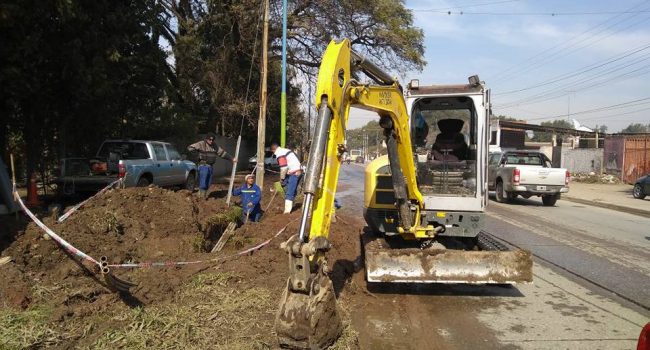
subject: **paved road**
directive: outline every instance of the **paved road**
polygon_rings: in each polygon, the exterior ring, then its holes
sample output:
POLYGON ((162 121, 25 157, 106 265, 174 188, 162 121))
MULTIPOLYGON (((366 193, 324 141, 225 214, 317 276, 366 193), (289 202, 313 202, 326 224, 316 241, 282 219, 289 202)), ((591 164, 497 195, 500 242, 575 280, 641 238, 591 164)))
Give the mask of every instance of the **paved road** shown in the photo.
MULTIPOLYGON (((490 201, 486 230, 503 239, 531 250, 536 255, 533 284, 511 287, 452 285, 398 285, 370 286, 369 293, 356 296, 357 306, 365 311, 352 313, 354 327, 359 333, 360 345, 365 349, 463 349, 470 348, 493 349, 633 349, 641 327, 650 320, 650 312, 645 306, 649 300, 650 260, 647 252, 650 242, 647 219, 598 208, 559 201, 558 207, 544 208, 534 200, 520 200, 512 205, 503 205, 490 201)), ((338 197, 349 210, 362 210, 363 168, 356 165, 343 165, 341 173, 341 184, 338 197)))

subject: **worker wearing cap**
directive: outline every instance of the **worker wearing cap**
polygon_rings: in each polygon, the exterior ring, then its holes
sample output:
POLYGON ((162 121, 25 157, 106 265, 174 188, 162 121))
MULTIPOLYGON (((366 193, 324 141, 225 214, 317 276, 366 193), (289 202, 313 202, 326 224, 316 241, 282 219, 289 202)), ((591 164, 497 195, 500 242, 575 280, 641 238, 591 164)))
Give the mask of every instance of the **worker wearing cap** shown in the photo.
POLYGON ((218 156, 219 157, 231 161, 236 166, 237 160, 232 157, 221 147, 215 144, 215 139, 216 135, 213 133, 208 133, 205 139, 190 145, 186 148, 191 152, 198 152, 199 156, 198 174, 199 176, 199 195, 207 200, 209 187, 212 182, 213 166, 218 156))
POLYGON ((250 222, 258 222, 262 216, 262 211, 260 203, 261 199, 261 190, 258 185, 255 184, 255 175, 250 174, 245 177, 245 184, 238 188, 233 188, 232 194, 236 196, 241 196, 241 203, 243 208, 242 219, 243 223, 250 222))
POLYGON ((281 147, 275 142, 271 144, 271 149, 276 157, 281 171, 280 177, 283 187, 285 187, 285 207, 284 212, 285 214, 290 213, 293 207, 293 202, 297 194, 297 189, 303 174, 300 161, 295 153, 289 149, 281 147))

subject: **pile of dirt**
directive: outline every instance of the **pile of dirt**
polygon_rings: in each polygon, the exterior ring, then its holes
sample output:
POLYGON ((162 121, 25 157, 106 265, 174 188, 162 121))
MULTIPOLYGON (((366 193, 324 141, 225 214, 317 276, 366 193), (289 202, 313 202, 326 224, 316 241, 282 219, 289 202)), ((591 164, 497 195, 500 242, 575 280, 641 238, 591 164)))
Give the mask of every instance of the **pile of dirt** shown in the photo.
MULTIPOLYGON (((268 208, 261 223, 240 224, 235 233, 220 253, 214 254, 208 252, 229 222, 238 219, 241 212, 225 206, 225 184, 214 186, 213 197, 206 201, 187 191, 172 191, 155 187, 112 190, 92 200, 62 223, 57 223, 54 218, 43 218, 44 223, 77 248, 95 258, 106 256, 111 263, 208 260, 205 264, 139 269, 113 268, 117 276, 137 284, 128 295, 112 292, 103 282, 91 264, 81 263, 64 252, 34 224, 30 223, 1 254, 12 258, 12 262, 0 267, 0 299, 5 307, 27 310, 44 303, 55 308, 48 320, 64 325, 70 325, 103 311, 107 312, 116 305, 136 306, 155 309, 175 305, 181 308, 190 306, 182 305, 188 284, 206 280, 206 275, 219 276, 226 274, 228 282, 218 288, 233 288, 237 291, 268 289, 268 300, 279 300, 287 278, 287 257, 278 245, 298 230, 300 209, 289 215, 281 215, 283 199, 274 198, 269 192, 263 195, 262 207, 268 208), (270 239, 285 227, 284 232, 263 248, 242 256, 236 253, 270 239)), ((330 236, 333 246, 329 259, 335 289, 339 295, 353 274, 361 268, 359 241, 359 232, 363 224, 360 219, 341 215, 337 223, 332 224, 330 236)), ((109 323, 101 322, 92 332, 96 336, 66 344, 90 346, 105 331, 114 327, 109 323)), ((251 318, 250 323, 258 322, 261 328, 269 328, 273 321, 274 309, 251 318)), ((267 343, 273 341, 271 329, 260 329, 267 343)))

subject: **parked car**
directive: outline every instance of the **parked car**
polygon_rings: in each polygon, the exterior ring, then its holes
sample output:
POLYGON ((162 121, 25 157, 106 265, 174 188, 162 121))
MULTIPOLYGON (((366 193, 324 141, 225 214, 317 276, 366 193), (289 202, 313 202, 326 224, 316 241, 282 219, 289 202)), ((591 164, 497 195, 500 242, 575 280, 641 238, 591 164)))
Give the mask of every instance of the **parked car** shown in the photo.
MULTIPOLYGON (((279 165, 275 156, 272 151, 268 150, 266 150, 264 156, 264 161, 265 167, 266 169, 277 170, 279 169, 279 165)), ((248 161, 248 168, 252 171, 257 165, 257 155, 250 157, 248 161)))
POLYGON ((637 199, 643 199, 647 196, 646 195, 650 194, 650 174, 647 175, 642 177, 636 180, 635 183, 633 190, 633 197, 637 199))
POLYGON ((509 151, 501 153, 491 153, 489 157, 488 172, 488 188, 495 191, 496 202, 509 202, 513 200, 519 195, 527 199, 533 196, 541 196, 543 204, 547 206, 553 206, 563 193, 568 193, 570 174, 565 168, 552 168, 550 160, 542 152, 520 151, 509 151))
POLYGON ((174 146, 166 142, 142 140, 107 140, 102 143, 94 158, 63 158, 60 163, 60 175, 55 181, 60 195, 66 196, 82 192, 94 192, 104 187, 119 178, 123 178, 124 187, 147 186, 151 184, 165 187, 180 186, 189 189, 194 189, 196 182, 196 165, 192 162, 184 159, 174 146))

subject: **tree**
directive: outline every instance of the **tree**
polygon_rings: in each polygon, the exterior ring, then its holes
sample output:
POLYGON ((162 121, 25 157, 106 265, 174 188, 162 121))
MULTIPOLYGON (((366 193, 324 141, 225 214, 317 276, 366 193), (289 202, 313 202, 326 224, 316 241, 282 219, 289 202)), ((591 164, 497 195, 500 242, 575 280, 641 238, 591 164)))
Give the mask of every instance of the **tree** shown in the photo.
POLYGON ((600 133, 607 133, 608 127, 605 125, 596 125, 594 129, 600 133))
MULTIPOLYGON (((322 1, 299 0, 290 2, 288 14, 288 42, 289 50, 288 61, 296 68, 309 75, 313 75, 319 64, 323 50, 330 40, 347 38, 351 40, 352 48, 380 63, 386 68, 402 73, 412 70, 421 70, 426 63, 423 58, 424 48, 423 41, 424 37, 422 29, 414 27, 412 12, 404 7, 404 1, 370 0, 352 0, 344 1, 326 0, 322 1)), ((276 53, 280 52, 281 23, 279 17, 274 17, 273 30, 275 39, 273 48, 276 53)), ((281 1, 275 0, 275 6, 281 9, 281 1)))
POLYGON ((621 133, 644 133, 649 132, 649 129, 650 125, 647 126, 641 123, 632 123, 625 128, 621 130, 621 133))
POLYGON ((131 1, 100 0, 91 2, 73 0, 62 2, 50 2, 7 0, 3 5, 0 32, 3 42, 0 54, 0 93, 3 97, 0 108, 9 128, 21 141, 28 175, 42 165, 62 155, 73 153, 85 153, 97 147, 104 138, 126 136, 125 131, 145 130, 161 122, 172 122, 179 114, 168 114, 169 118, 162 118, 161 109, 171 111, 164 105, 169 91, 168 79, 162 73, 166 70, 165 55, 150 34, 157 20, 157 11, 155 0, 131 1))
MULTIPOLYGON (((539 125, 544 126, 569 129, 574 130, 574 124, 564 119, 557 119, 557 120, 541 122, 539 125)), ((546 132, 535 132, 535 136, 534 136, 533 140, 539 142, 548 142, 552 140, 552 133, 546 132)), ((559 134, 558 137, 562 137, 559 134)))
POLYGON ((380 148, 384 138, 383 133, 383 129, 379 126, 379 122, 375 120, 372 120, 362 127, 348 130, 346 135, 347 147, 349 150, 354 149, 360 149, 363 147, 364 141, 367 136, 368 139, 368 145, 371 149, 375 149, 379 144, 380 148))
POLYGON ((504 115, 493 115, 489 117, 493 120, 508 121, 520 121, 516 118, 504 115))
POLYGON ((559 128, 574 129, 574 124, 564 119, 557 119, 557 120, 541 122, 540 125, 543 126, 547 126, 559 128))

